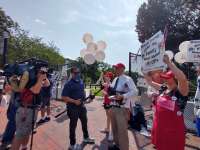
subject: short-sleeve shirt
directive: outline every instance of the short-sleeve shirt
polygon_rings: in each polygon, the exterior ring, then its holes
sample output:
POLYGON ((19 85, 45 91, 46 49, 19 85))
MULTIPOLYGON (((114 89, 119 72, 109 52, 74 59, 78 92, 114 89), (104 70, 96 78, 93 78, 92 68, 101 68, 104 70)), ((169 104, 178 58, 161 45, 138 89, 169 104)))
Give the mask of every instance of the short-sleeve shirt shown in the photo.
POLYGON ((195 99, 200 99, 200 76, 198 76, 197 81, 197 87, 195 97, 195 99))
POLYGON ((42 97, 51 97, 51 93, 52 83, 50 80, 50 86, 46 87, 42 87, 40 94, 42 97))
MULTIPOLYGON (((73 79, 72 79, 66 83, 64 87, 62 92, 62 96, 71 98, 72 99, 76 100, 81 99, 81 101, 84 101, 85 97, 84 84, 82 80, 78 81, 77 81, 73 79)), ((70 103, 66 105, 68 105, 68 107, 75 106, 75 104, 70 103)))

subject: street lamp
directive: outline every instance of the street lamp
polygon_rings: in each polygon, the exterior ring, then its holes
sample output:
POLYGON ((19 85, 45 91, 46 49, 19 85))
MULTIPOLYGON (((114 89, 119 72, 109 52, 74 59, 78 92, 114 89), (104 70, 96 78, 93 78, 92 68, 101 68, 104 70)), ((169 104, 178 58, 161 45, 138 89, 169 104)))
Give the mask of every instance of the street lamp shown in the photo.
POLYGON ((7 27, 6 23, 3 23, 3 31, 0 37, 0 53, 2 56, 2 66, 4 66, 5 65, 7 61, 6 62, 6 58, 8 43, 9 33, 6 29, 6 25, 7 27))

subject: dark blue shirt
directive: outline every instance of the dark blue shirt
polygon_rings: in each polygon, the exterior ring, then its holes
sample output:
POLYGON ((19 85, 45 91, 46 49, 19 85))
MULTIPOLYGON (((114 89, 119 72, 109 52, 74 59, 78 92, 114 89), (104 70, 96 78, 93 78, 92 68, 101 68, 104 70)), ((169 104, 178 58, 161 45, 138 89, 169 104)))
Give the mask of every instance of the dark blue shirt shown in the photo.
POLYGON ((46 87, 42 87, 41 92, 40 90, 40 95, 43 97, 51 97, 51 93, 52 83, 50 80, 50 86, 46 87))
MULTIPOLYGON (((71 98, 75 100, 81 99, 81 101, 84 101, 85 97, 84 84, 82 80, 78 81, 76 81, 73 79, 72 79, 66 83, 64 87, 62 92, 62 96, 71 98)), ((70 103, 69 103, 68 106, 75 105, 70 103)))

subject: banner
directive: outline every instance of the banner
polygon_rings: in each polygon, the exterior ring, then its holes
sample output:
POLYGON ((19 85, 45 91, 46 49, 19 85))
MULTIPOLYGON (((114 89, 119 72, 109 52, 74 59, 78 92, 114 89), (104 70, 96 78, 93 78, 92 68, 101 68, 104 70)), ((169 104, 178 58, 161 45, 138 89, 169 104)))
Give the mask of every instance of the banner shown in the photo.
POLYGON ((200 62, 200 40, 192 40, 188 46, 188 50, 186 55, 188 56, 185 58, 187 58, 187 62, 200 62))
POLYGON ((141 46, 142 62, 142 67, 144 72, 148 72, 150 71, 163 69, 165 65, 164 66, 163 57, 165 52, 165 48, 166 47, 162 46, 164 41, 164 36, 160 30, 158 33, 157 33, 148 40, 144 42, 141 46))

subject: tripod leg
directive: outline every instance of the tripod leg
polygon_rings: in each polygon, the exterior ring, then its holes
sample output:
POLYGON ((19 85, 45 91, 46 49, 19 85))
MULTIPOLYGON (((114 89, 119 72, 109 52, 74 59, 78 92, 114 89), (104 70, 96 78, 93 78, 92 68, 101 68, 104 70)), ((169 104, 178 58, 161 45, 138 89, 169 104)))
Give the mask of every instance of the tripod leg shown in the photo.
POLYGON ((30 150, 32 150, 33 142, 34 129, 35 117, 35 109, 37 108, 33 108, 32 121, 32 128, 31 137, 30 150))

